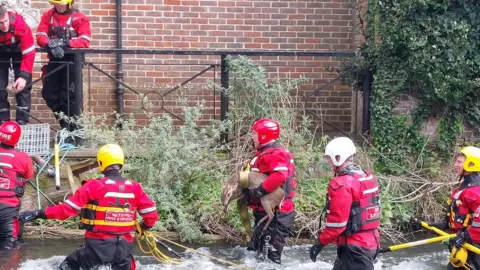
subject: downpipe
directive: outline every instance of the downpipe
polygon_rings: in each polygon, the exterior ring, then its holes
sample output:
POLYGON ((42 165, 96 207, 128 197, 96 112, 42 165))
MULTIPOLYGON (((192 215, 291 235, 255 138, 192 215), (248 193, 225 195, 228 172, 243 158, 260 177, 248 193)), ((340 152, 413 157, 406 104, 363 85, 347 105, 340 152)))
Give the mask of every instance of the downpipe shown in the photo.
MULTIPOLYGON (((116 49, 121 50, 123 45, 122 32, 122 0, 116 0, 116 49)), ((124 94, 125 90, 123 85, 117 81, 116 84, 116 91, 115 91, 117 98, 117 113, 122 117, 124 113, 124 94)), ((123 82, 124 75, 123 72, 123 56, 120 52, 116 52, 116 79, 123 82)))

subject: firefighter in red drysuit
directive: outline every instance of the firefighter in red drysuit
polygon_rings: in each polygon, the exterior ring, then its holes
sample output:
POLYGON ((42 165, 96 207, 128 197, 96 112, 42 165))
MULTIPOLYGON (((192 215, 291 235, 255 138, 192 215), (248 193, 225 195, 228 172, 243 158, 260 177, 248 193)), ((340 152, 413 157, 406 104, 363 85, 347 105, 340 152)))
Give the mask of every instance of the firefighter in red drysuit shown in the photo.
MULTIPOLYGON (((42 68, 42 76, 51 71, 64 64, 57 61, 74 61, 74 54, 65 54, 64 48, 90 48, 91 36, 90 20, 81 12, 76 9, 72 8, 73 0, 49 0, 54 7, 42 15, 40 23, 37 29, 37 42, 40 47, 48 48, 50 51, 48 64, 42 68)), ((62 113, 66 116, 70 117, 79 116, 81 112, 79 105, 82 101, 75 101, 75 76, 73 64, 70 64, 68 76, 66 76, 67 70, 66 66, 54 73, 44 79, 42 91, 42 96, 46 102, 47 106, 55 113, 62 113)), ((62 119, 57 115, 61 127, 72 131, 80 127, 72 123, 70 124, 66 119, 62 119)))
POLYGON ((339 136, 328 143, 325 149, 325 156, 334 174, 334 178, 329 183, 325 210, 327 214, 324 230, 320 233, 318 238, 310 250, 310 258, 315 262, 318 255, 323 247, 331 243, 336 244, 338 256, 333 269, 351 269, 374 270, 373 263, 379 248, 379 230, 381 213, 378 182, 372 174, 363 170, 352 161, 356 152, 355 144, 348 138, 339 136))
POLYGON ((8 93, 6 89, 9 81, 9 70, 12 66, 14 73, 14 82, 12 90, 15 94, 16 102, 16 120, 21 126, 29 122, 29 115, 31 103, 31 91, 32 73, 35 55, 36 51, 32 31, 21 15, 13 11, 8 11, 4 6, 0 6, 0 48, 14 49, 14 52, 0 52, 0 122, 10 121, 10 104, 8 100, 8 93), (20 50, 16 51, 19 46, 20 50))
POLYGON ((28 154, 22 151, 15 150, 14 148, 17 144, 21 135, 21 127, 16 122, 8 121, 0 125, 0 245, 7 248, 15 247, 18 239, 21 235, 21 227, 18 219, 21 201, 26 183, 33 178, 34 174, 32 161, 28 154))
MULTIPOLYGON (((449 250, 456 249, 452 253, 461 252, 467 252, 467 263, 474 269, 480 269, 480 255, 464 249, 459 249, 462 243, 467 242, 475 246, 480 247, 480 148, 468 146, 461 149, 456 156, 453 168, 462 181, 458 187, 453 191, 447 202, 447 208, 448 212, 444 220, 429 225, 444 230, 448 229, 452 232, 458 235, 450 241, 449 250)), ((450 260, 446 269, 470 269, 470 268, 455 267, 450 260)))
POLYGON ((141 224, 142 228, 147 230, 153 227, 158 217, 155 204, 144 191, 139 183, 125 178, 121 175, 120 170, 124 163, 124 153, 120 146, 113 144, 108 144, 101 147, 98 152, 97 157, 100 169, 104 175, 103 178, 85 180, 82 186, 62 204, 33 211, 27 211, 21 214, 20 221, 27 222, 39 218, 56 219, 63 220, 80 214, 81 220, 81 228, 86 230, 85 236, 86 244, 68 256, 60 266, 60 270, 80 269, 90 269, 97 266, 109 264, 116 270, 128 270, 135 269, 135 263, 131 254, 133 246, 136 216, 137 211, 143 219, 141 224))
POLYGON ((254 250, 261 252, 268 250, 267 256, 271 260, 279 264, 281 263, 281 255, 286 242, 284 238, 288 237, 293 227, 294 219, 296 215, 293 199, 295 195, 295 189, 296 183, 294 161, 292 156, 277 140, 280 136, 280 127, 277 121, 267 118, 263 118, 258 120, 253 124, 252 129, 254 133, 252 137, 257 150, 254 158, 250 160, 250 171, 263 173, 269 176, 259 187, 248 193, 250 207, 252 208, 255 219, 255 229, 252 236, 251 243, 247 250, 254 250), (269 226, 266 232, 262 233, 263 226, 256 226, 258 223, 266 214, 260 202, 260 197, 277 189, 278 187, 282 187, 285 192, 285 199, 275 213, 274 221, 269 226))

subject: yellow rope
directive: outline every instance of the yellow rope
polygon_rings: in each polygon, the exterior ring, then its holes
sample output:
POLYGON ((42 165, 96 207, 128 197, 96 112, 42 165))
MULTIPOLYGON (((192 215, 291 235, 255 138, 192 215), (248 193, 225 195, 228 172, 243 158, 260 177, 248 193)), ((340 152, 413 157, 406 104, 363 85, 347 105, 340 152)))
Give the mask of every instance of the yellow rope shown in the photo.
POLYGON ((145 231, 142 236, 137 236, 137 241, 138 245, 142 252, 155 258, 158 262, 163 263, 177 264, 181 264, 184 262, 183 261, 169 257, 163 253, 158 249, 155 237, 152 232, 145 231), (147 247, 151 248, 148 250, 145 249, 142 244, 143 239, 146 243, 147 247))
MULTIPOLYGON (((224 260, 217 258, 205 253, 200 252, 191 248, 187 247, 172 241, 162 237, 163 236, 157 235, 155 236, 160 239, 175 245, 184 249, 189 250, 193 252, 210 258, 222 263, 234 266, 240 269, 245 269, 252 270, 254 269, 245 266, 239 265, 229 261, 224 260)), ((153 233, 153 234, 155 233, 151 232, 149 233, 153 233)))
POLYGON ((142 252, 148 255, 152 256, 161 263, 179 264, 183 263, 181 260, 175 259, 168 256, 161 252, 157 247, 157 241, 154 234, 151 232, 143 229, 137 221, 135 223, 137 234, 137 242, 142 252), (145 250, 142 244, 142 240, 146 242, 147 246, 151 249, 145 250))
POLYGON ((245 269, 252 270, 254 269, 239 265, 229 261, 223 260, 182 245, 162 237, 154 232, 143 230, 137 220, 136 224, 137 236, 137 240, 139 247, 143 253, 153 256, 156 260, 162 263, 180 264, 184 262, 178 259, 172 258, 162 253, 157 247, 157 243, 158 239, 160 239, 180 247, 184 249, 189 250, 193 252, 210 258, 222 263, 234 266, 240 269, 245 269), (142 244, 142 240, 146 242, 148 247, 150 247, 149 251, 145 249, 142 244))

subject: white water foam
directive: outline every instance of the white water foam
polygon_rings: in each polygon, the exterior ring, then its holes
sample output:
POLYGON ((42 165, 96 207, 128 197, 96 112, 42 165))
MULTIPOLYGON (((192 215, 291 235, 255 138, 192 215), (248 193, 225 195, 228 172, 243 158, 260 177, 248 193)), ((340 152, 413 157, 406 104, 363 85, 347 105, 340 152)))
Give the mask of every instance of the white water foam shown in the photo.
MULTIPOLYGON (((209 247, 202 247, 195 250, 254 269, 264 270, 271 269, 281 269, 290 270, 311 269, 328 270, 332 269, 335 256, 335 252, 332 247, 327 248, 320 254, 317 262, 312 262, 309 258, 309 245, 296 246, 286 247, 282 259, 282 266, 256 257, 254 252, 246 251, 245 247, 238 246, 227 249, 217 249, 209 247)), ((379 255, 378 259, 375 264, 375 270, 424 270, 444 269, 448 258, 448 252, 444 251, 431 251, 423 249, 416 252, 394 252, 379 255)), ((222 264, 214 260, 187 250, 183 255, 185 259, 183 264, 179 265, 159 264, 152 257, 146 256, 135 256, 138 270, 182 269, 189 270, 197 269, 206 270, 235 269, 235 267, 222 264)), ((18 269, 23 270, 56 270, 59 264, 64 260, 65 256, 54 256, 49 258, 30 260, 23 261, 18 269)), ((106 270, 111 268, 103 266, 98 270, 106 270)))

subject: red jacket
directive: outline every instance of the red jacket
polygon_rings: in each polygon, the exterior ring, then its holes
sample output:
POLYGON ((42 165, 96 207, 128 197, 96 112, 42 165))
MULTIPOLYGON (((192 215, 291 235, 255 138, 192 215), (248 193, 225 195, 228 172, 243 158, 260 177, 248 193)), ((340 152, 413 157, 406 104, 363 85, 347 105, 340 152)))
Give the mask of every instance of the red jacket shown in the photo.
MULTIPOLYGON (((101 218, 100 222, 122 222, 136 220, 136 211, 142 216, 144 224, 149 227, 153 227, 158 217, 158 215, 155 204, 144 191, 142 187, 139 183, 125 179, 121 180, 112 180, 106 177, 101 179, 88 179, 84 183, 77 191, 62 204, 46 208, 45 212, 47 219, 55 219, 64 220, 70 217, 78 216, 80 209, 83 223, 84 215, 94 208, 88 206, 97 205, 94 207, 110 208, 106 205, 112 205, 111 207, 119 207, 121 206, 111 204, 112 200, 121 204, 129 211, 110 209, 104 212, 97 208, 97 214, 93 213, 92 219, 97 219, 101 218), (111 191, 116 189, 117 192, 111 191)), ((131 232, 126 232, 125 228, 110 225, 106 223, 103 225, 95 225, 95 229, 86 231, 85 238, 102 239, 117 237, 120 233, 128 241, 133 241, 134 237, 131 232)), ((130 231, 135 229, 131 226, 130 231)))
POLYGON ((14 195, 16 186, 24 187, 25 183, 32 179, 34 175, 32 161, 28 154, 22 151, 19 151, 12 148, 8 148, 0 147, 0 168, 2 169, 2 173, 0 173, 0 207, 19 207, 20 203, 20 197, 14 195))
MULTIPOLYGON (((274 142, 263 147, 256 152, 254 157, 250 162, 250 170, 253 172, 258 172, 269 175, 268 177, 263 183, 264 188, 267 192, 271 192, 279 187, 283 187, 286 193, 285 199, 280 207, 279 212, 288 213, 295 210, 293 199, 295 195, 296 180, 294 176, 295 174, 295 170, 293 156, 282 146, 278 143, 274 142)), ((255 211, 265 211, 259 202, 260 201, 252 201, 250 203, 250 207, 255 211)))
POLYGON ((471 224, 472 215, 470 209, 465 205, 462 202, 458 197, 465 191, 460 187, 452 191, 451 195, 447 201, 448 209, 449 207, 447 216, 448 220, 448 227, 452 232, 456 232, 466 227, 471 224))
POLYGON ((11 11, 9 11, 8 14, 10 20, 10 24, 9 31, 1 35, 0 36, 0 44, 5 45, 9 47, 14 47, 19 46, 22 54, 22 60, 20 68, 20 72, 19 76, 27 80, 31 78, 36 51, 33 36, 31 29, 25 21, 21 14, 11 11))
POLYGON ((89 18, 79 11, 75 9, 72 9, 68 12, 60 14, 55 11, 54 7, 42 15, 40 23, 37 29, 37 44, 41 47, 45 47, 50 38, 61 38, 69 40, 69 46, 72 48, 89 48, 91 39, 91 31, 89 18))
POLYGON ((471 216, 471 220, 468 221, 467 229, 473 242, 480 243, 480 174, 476 173, 465 176, 463 182, 456 191, 459 191, 454 194, 454 198, 458 201, 457 205, 468 211, 471 216))
POLYGON ((319 238, 321 244, 326 245, 333 243, 338 246, 344 244, 352 244, 371 249, 377 249, 379 245, 379 233, 377 228, 379 224, 380 215, 381 213, 379 205, 375 206, 374 205, 367 207, 366 211, 362 211, 361 222, 363 222, 368 229, 359 231, 347 236, 345 232, 347 231, 347 224, 351 224, 351 212, 354 202, 359 202, 366 199, 369 200, 369 197, 378 197, 378 183, 374 176, 370 173, 358 170, 356 166, 352 167, 346 167, 352 169, 350 173, 335 177, 329 182, 328 191, 327 216, 324 230, 320 233, 319 238))

